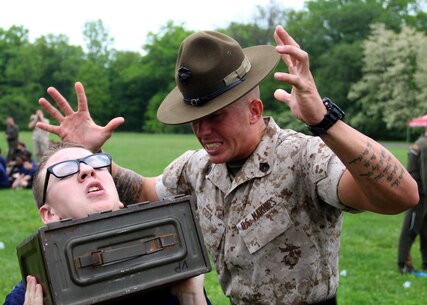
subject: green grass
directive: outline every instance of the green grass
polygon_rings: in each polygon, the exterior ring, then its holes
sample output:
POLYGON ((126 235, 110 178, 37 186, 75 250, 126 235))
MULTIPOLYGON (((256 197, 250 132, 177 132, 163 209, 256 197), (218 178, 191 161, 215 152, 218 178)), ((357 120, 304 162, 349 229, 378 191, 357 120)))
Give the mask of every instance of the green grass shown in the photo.
MULTIPOLYGON (((338 304, 343 305, 412 305, 426 304, 427 296, 427 278, 410 275, 400 275, 396 268, 397 245, 403 214, 387 216, 370 213, 362 213, 356 215, 346 214, 344 218, 344 225, 341 242, 340 261, 340 270, 346 270, 347 275, 340 278, 340 286, 338 292, 338 304), (411 282, 411 288, 404 288, 403 284, 407 281, 411 282)), ((5 249, 0 251, 0 300, 3 300, 6 295, 20 279, 20 273, 15 250, 16 245, 27 236, 34 232, 41 224, 33 202, 31 191, 27 190, 14 191, 10 190, 1 190, 0 195, 0 239, 5 245, 5 249)), ((150 135, 134 133, 118 133, 105 145, 104 150, 112 154, 114 160, 119 164, 148 176, 160 174, 162 168, 188 148, 198 148, 199 144, 193 136, 179 135, 150 135)), ((214 270, 206 276, 206 288, 213 305, 229 305, 229 300, 223 296, 214 270)), ((393 145, 389 143, 384 143, 406 166, 406 152, 408 144, 393 145)), ((417 241, 413 248, 412 255, 417 268, 420 262, 419 245, 417 241)), ((31 133, 22 131, 21 137, 31 149, 31 133)), ((4 138, 0 138, 0 146, 4 153, 6 149, 4 138)))

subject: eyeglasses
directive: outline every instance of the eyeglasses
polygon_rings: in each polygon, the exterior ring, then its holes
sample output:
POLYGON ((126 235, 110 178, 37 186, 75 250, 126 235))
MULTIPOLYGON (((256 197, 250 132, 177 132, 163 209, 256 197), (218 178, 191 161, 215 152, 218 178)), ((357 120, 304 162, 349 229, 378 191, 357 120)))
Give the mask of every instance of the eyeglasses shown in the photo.
POLYGON ((60 179, 68 177, 77 173, 80 171, 80 164, 81 162, 95 169, 99 169, 107 167, 111 174, 111 168, 112 160, 111 156, 105 153, 97 153, 85 157, 73 160, 68 160, 57 163, 47 168, 46 175, 44 183, 43 196, 43 205, 45 202, 47 189, 49 178, 51 174, 60 179))

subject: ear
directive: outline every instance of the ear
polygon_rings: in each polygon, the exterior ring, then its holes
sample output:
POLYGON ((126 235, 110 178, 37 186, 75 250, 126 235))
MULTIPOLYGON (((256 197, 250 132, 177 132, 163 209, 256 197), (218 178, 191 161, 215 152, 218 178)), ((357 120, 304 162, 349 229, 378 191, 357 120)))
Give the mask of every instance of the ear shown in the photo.
POLYGON ((49 204, 44 204, 43 206, 39 208, 39 211, 40 217, 43 223, 46 224, 55 221, 59 221, 60 219, 60 218, 56 213, 53 208, 48 205, 49 204))
POLYGON ((259 99, 255 99, 250 102, 250 121, 252 124, 256 123, 261 119, 262 119, 263 108, 263 104, 261 100, 259 99))

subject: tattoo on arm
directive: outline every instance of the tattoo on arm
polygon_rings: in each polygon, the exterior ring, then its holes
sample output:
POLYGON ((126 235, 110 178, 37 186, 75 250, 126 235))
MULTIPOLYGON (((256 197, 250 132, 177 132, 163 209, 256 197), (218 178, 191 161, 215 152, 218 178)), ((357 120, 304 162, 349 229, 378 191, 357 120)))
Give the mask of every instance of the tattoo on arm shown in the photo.
POLYGON ((128 169, 119 168, 113 178, 121 201, 125 206, 135 203, 139 202, 140 194, 142 192, 143 184, 143 177, 135 172, 128 169))
POLYGON ((354 159, 350 161, 350 165, 361 164, 364 170, 360 175, 362 177, 373 178, 377 182, 384 179, 393 187, 397 187, 400 183, 403 177, 405 170, 400 164, 392 163, 392 159, 390 155, 386 150, 382 149, 379 155, 373 149, 373 145, 368 142, 366 147, 364 151, 354 159))

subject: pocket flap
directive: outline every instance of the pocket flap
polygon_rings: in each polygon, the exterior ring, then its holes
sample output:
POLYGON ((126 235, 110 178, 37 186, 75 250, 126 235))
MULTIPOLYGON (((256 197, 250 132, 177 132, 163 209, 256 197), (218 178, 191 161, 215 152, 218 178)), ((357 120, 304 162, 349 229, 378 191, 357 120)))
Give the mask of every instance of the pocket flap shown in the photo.
POLYGON ((290 216, 286 209, 285 209, 272 198, 270 198, 245 216, 237 225, 237 227, 248 249, 251 254, 255 252, 263 247, 282 233, 288 229, 291 224, 290 216))

